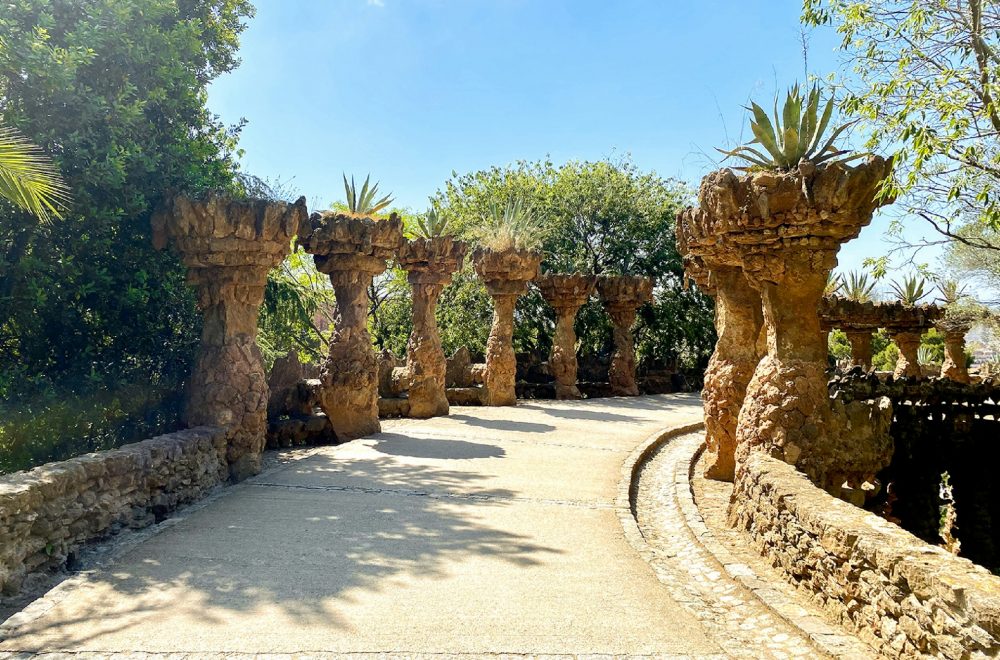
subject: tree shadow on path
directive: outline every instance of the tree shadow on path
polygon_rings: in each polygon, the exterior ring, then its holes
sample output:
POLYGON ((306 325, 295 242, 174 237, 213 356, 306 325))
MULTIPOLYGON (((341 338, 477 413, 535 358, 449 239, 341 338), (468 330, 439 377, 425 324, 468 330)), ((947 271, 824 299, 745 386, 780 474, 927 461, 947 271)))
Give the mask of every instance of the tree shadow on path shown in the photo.
POLYGON ((503 458, 504 450, 490 445, 456 440, 436 441, 407 438, 402 434, 382 434, 355 446, 347 456, 331 448, 229 488, 223 496, 172 521, 160 532, 94 574, 40 618, 14 631, 0 649, 34 651, 79 648, 105 650, 102 645, 166 634, 163 627, 174 627, 177 638, 203 633, 205 629, 229 630, 236 636, 264 634, 251 628, 262 619, 285 619, 312 632, 356 634, 360 625, 358 604, 409 593, 405 585, 452 577, 466 562, 488 560, 486 566, 534 567, 563 551, 540 544, 503 515, 498 524, 493 513, 511 505, 516 492, 506 489, 475 487, 487 475, 406 461, 410 458, 429 459, 503 458))

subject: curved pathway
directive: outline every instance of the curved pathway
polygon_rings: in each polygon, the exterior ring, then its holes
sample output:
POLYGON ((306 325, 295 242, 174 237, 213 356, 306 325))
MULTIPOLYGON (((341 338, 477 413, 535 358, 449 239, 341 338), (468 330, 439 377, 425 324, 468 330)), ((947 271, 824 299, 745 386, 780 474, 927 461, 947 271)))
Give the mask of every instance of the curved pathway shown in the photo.
POLYGON ((696 395, 664 395, 579 402, 523 402, 516 408, 454 408, 450 417, 392 422, 380 434, 336 447, 316 448, 208 499, 122 547, 116 557, 69 579, 0 628, 0 658, 21 652, 162 654, 227 656, 256 653, 433 656, 531 655, 726 656, 734 650, 713 622, 697 615, 676 589, 664 583, 626 538, 616 505, 623 463, 641 442, 658 430, 701 420, 701 404, 696 395))

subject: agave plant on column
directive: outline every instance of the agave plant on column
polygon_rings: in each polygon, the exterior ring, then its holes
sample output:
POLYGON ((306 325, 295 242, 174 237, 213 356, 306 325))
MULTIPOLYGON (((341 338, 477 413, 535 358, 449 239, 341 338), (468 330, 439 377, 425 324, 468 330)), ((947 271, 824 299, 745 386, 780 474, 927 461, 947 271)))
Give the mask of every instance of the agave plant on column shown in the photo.
POLYGON ((767 337, 767 352, 754 371, 739 418, 737 430, 737 473, 744 453, 756 447, 799 467, 817 483, 836 491, 845 480, 853 484, 885 466, 892 451, 887 431, 891 414, 886 401, 871 402, 864 411, 852 409, 851 422, 867 419, 865 428, 844 434, 841 427, 847 417, 842 409, 835 414, 826 391, 827 346, 822 337, 818 309, 841 243, 856 237, 877 207, 890 201, 878 196, 881 184, 891 173, 891 162, 873 155, 854 168, 846 163, 864 156, 836 148, 833 142, 849 125, 837 126, 826 139, 835 101, 830 98, 821 113, 819 88, 815 87, 804 97, 797 86, 789 90, 780 117, 776 101, 773 121, 757 103, 751 104, 753 143, 724 153, 747 161, 741 176, 726 168, 704 177, 699 193, 700 234, 714 237, 718 249, 729 253, 727 258, 739 262, 748 282, 761 293, 767 337))
POLYGON ((944 307, 944 312, 935 325, 942 334, 944 343, 944 360, 941 367, 941 376, 960 383, 969 383, 971 379, 968 371, 965 350, 965 335, 978 322, 987 319, 990 313, 986 308, 972 300, 966 293, 966 288, 954 281, 945 280, 938 285, 941 295, 939 301, 944 307))
POLYGON ((405 270, 412 289, 413 305, 413 328, 407 346, 408 413, 410 417, 424 418, 448 414, 449 408, 445 387, 446 361, 435 317, 435 309, 442 290, 451 280, 453 273, 461 269, 468 245, 448 234, 449 222, 446 216, 432 208, 423 216, 418 218, 414 237, 403 244, 398 255, 399 265, 405 270))
POLYGON ((493 321, 486 349, 486 361, 481 402, 485 405, 495 406, 516 405, 516 359, 513 347, 514 308, 518 297, 526 291, 528 282, 536 278, 542 257, 540 250, 543 236, 532 209, 522 199, 513 199, 503 208, 491 203, 489 214, 473 233, 479 245, 472 254, 473 265, 477 274, 483 281, 494 303, 493 321))
MULTIPOLYGON (((918 356, 921 340, 921 329, 893 332, 893 339, 899 350, 899 357, 893 374, 895 378, 907 377, 922 378, 922 373, 918 356)), ((911 308, 915 306, 930 293, 926 287, 926 279, 915 276, 909 276, 900 281, 891 282, 890 287, 898 301, 905 307, 911 308)))
POLYGON ((392 203, 390 195, 377 198, 378 184, 370 185, 367 176, 360 191, 345 177, 346 211, 334 210, 312 214, 307 232, 300 234, 300 242, 305 251, 312 254, 318 270, 329 275, 336 297, 334 332, 330 342, 330 354, 321 372, 320 402, 339 440, 348 440, 378 432, 380 428, 378 417, 378 364, 367 327, 369 302, 368 289, 375 276, 385 271, 388 259, 395 255, 403 240, 401 219, 394 214, 382 219, 378 214, 392 203))

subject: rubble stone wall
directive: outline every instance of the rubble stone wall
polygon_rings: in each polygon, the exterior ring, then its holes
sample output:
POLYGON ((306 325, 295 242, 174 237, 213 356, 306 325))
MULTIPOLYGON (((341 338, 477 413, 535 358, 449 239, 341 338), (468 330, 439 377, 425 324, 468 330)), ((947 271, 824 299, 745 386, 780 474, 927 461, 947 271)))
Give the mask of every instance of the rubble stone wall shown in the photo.
POLYGON ((942 657, 946 658, 993 657, 1000 652, 1000 578, 969 561, 926 543, 886 520, 835 498, 813 485, 808 478, 794 467, 763 452, 751 452, 737 479, 730 517, 736 527, 748 533, 756 547, 797 586, 807 591, 819 604, 888 657, 942 657))
POLYGON ((198 499, 228 478, 227 456, 228 430, 217 427, 197 427, 159 436, 113 450, 94 453, 0 477, 0 591, 10 596, 18 592, 26 575, 62 565, 80 544, 115 533, 124 528, 141 528, 158 521, 178 506, 198 499))

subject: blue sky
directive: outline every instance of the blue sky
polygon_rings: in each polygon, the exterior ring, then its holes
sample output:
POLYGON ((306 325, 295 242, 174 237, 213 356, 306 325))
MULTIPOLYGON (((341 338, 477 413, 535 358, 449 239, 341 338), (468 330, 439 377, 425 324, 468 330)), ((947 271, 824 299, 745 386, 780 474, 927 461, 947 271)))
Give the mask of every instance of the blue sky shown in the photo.
MULTIPOLYGON (((713 147, 729 145, 747 134, 744 106, 749 98, 769 103, 775 92, 805 77, 799 21, 800 0, 614 1, 568 0, 257 0, 257 14, 242 37, 242 67, 211 85, 209 104, 226 122, 248 119, 242 140, 247 172, 288 182, 312 203, 324 205, 342 196, 341 173, 373 174, 401 205, 420 208, 454 171, 462 173, 520 159, 589 160, 629 152, 639 167, 695 184, 718 163, 713 147)), ((884 254, 886 218, 878 219, 841 252, 841 270, 858 267, 864 257, 884 254)), ((809 32, 808 65, 811 74, 823 75, 839 67, 838 38, 830 29, 809 32)))

